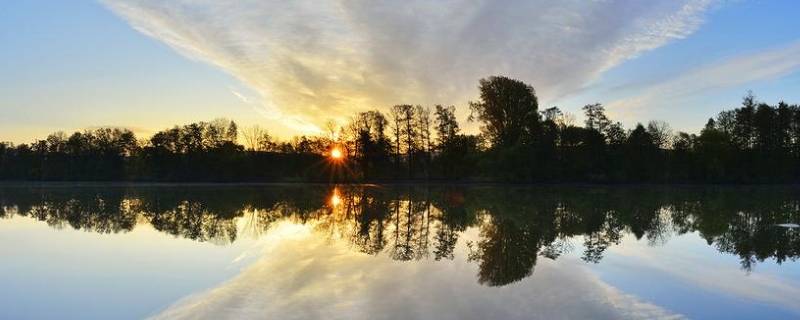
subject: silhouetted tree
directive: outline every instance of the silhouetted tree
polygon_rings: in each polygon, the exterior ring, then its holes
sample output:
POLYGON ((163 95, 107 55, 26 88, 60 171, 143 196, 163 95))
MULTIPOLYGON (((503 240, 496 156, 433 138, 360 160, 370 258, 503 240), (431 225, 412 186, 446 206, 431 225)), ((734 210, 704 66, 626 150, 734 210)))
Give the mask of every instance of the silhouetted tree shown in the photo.
POLYGON ((455 107, 453 106, 444 107, 441 105, 435 105, 435 121, 438 144, 441 145, 445 144, 459 133, 460 129, 455 116, 455 107))
POLYGON ((647 129, 647 133, 651 136, 653 144, 658 148, 663 149, 671 148, 672 130, 668 123, 661 121, 657 121, 653 120, 653 121, 648 122, 647 129))
POLYGON ((489 138, 495 146, 509 146, 519 143, 533 135, 539 120, 538 107, 538 101, 533 87, 520 81, 500 76, 495 76, 479 80, 480 101, 470 103, 471 114, 469 119, 476 119, 482 123, 481 129, 489 138))
POLYGON ((607 117, 605 114, 605 109, 603 105, 599 103, 589 104, 584 106, 583 109, 586 118, 585 123, 586 128, 595 130, 599 132, 604 133, 609 125, 611 125, 611 121, 607 117))

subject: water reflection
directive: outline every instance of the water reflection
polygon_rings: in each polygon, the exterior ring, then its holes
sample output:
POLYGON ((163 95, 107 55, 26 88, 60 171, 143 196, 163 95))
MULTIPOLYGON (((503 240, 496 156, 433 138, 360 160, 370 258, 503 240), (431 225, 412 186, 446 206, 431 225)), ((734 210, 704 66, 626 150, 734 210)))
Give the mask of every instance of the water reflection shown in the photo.
POLYGON ((260 236, 268 233, 276 222, 285 221, 312 226, 315 231, 330 238, 345 240, 351 250, 371 255, 384 254, 397 261, 442 260, 464 259, 478 266, 477 282, 486 286, 503 286, 531 276, 539 259, 555 259, 567 252, 579 251, 580 258, 588 263, 600 263, 607 249, 620 243, 627 234, 657 246, 677 235, 696 232, 719 252, 738 255, 742 270, 749 271, 758 263, 770 259, 778 263, 796 260, 800 254, 800 229, 779 225, 800 222, 800 204, 793 188, 689 188, 673 189, 651 188, 543 188, 528 187, 510 188, 445 186, 413 187, 343 186, 334 187, 305 185, 276 187, 254 186, 228 187, 100 187, 66 188, 0 187, 0 217, 27 216, 57 228, 71 228, 100 233, 128 232, 140 224, 149 224, 158 231, 178 237, 224 245, 235 241, 242 236, 260 236), (468 252, 458 257, 454 248, 467 228, 480 230, 477 240, 466 242, 468 252))

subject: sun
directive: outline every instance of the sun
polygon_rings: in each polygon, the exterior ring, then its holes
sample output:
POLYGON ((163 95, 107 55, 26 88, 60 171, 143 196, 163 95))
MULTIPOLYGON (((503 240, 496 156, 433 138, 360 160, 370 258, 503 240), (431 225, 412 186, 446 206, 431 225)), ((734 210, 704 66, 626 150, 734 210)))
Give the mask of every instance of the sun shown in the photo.
POLYGON ((334 147, 330 152, 330 157, 335 160, 339 160, 343 158, 344 156, 342 152, 338 147, 334 147))

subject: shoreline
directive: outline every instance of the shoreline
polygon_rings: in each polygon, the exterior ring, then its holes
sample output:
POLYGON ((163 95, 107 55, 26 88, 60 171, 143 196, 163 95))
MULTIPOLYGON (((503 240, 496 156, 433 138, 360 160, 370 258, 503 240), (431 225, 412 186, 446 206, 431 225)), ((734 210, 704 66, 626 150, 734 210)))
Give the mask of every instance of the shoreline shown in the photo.
POLYGON ((576 182, 518 182, 466 181, 384 181, 362 182, 308 182, 294 181, 272 182, 161 182, 139 181, 0 181, 0 188, 9 187, 154 187, 251 187, 264 186, 277 187, 284 186, 288 187, 295 186, 356 186, 379 187, 426 186, 452 186, 475 187, 548 187, 589 188, 593 187, 614 188, 699 188, 715 187, 726 188, 752 187, 765 188, 775 187, 780 188, 800 188, 800 183, 598 183, 576 182))

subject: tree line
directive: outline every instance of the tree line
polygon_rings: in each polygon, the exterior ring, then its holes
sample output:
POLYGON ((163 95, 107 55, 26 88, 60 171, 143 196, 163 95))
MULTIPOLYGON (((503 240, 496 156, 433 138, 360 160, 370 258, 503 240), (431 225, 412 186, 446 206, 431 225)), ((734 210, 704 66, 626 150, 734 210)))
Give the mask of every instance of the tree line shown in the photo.
POLYGON ((45 222, 55 228, 71 228, 99 233, 122 233, 131 231, 141 224, 148 224, 158 231, 178 237, 224 245, 232 243, 243 237, 258 237, 273 230, 274 224, 287 221, 299 224, 311 223, 319 234, 349 243, 352 250, 372 255, 386 255, 397 261, 442 260, 464 259, 478 265, 477 282, 490 286, 502 286, 530 276, 541 259, 556 259, 568 252, 575 252, 587 263, 600 263, 607 250, 621 244, 628 235, 654 246, 662 245, 674 236, 695 233, 720 253, 736 255, 743 270, 749 271, 760 262, 768 260, 778 263, 797 260, 800 255, 800 233, 777 225, 800 219, 800 205, 792 188, 736 187, 689 187, 685 188, 511 187, 418 186, 374 187, 362 185, 330 186, 312 185, 221 187, 216 186, 172 187, 168 186, 55 188, 22 187, 0 188, 0 219, 22 216, 45 222), (464 237, 470 227, 479 229, 478 238, 465 243, 464 237), (467 246, 466 254, 458 257, 458 242, 467 246))
POLYGON ((223 119, 178 126, 158 132, 148 139, 140 140, 128 129, 102 128, 67 135, 60 132, 29 144, 0 143, 0 179, 62 181, 78 180, 183 181, 385 181, 409 180, 529 182, 668 183, 800 183, 800 105, 782 102, 772 105, 757 101, 751 93, 745 96, 740 107, 723 111, 709 121, 699 133, 673 132, 667 122, 655 121, 629 129, 608 117, 602 104, 590 104, 582 107, 585 117, 583 125, 576 124, 573 116, 554 106, 541 110, 533 87, 521 81, 501 76, 494 76, 479 80, 479 99, 469 103, 470 120, 480 124, 480 134, 465 134, 456 119, 454 106, 394 105, 385 113, 375 110, 358 113, 343 128, 328 122, 324 135, 296 137, 288 141, 278 141, 261 127, 240 128, 232 121, 223 119), (341 162, 326 158, 332 148, 342 149, 346 156, 341 162))

